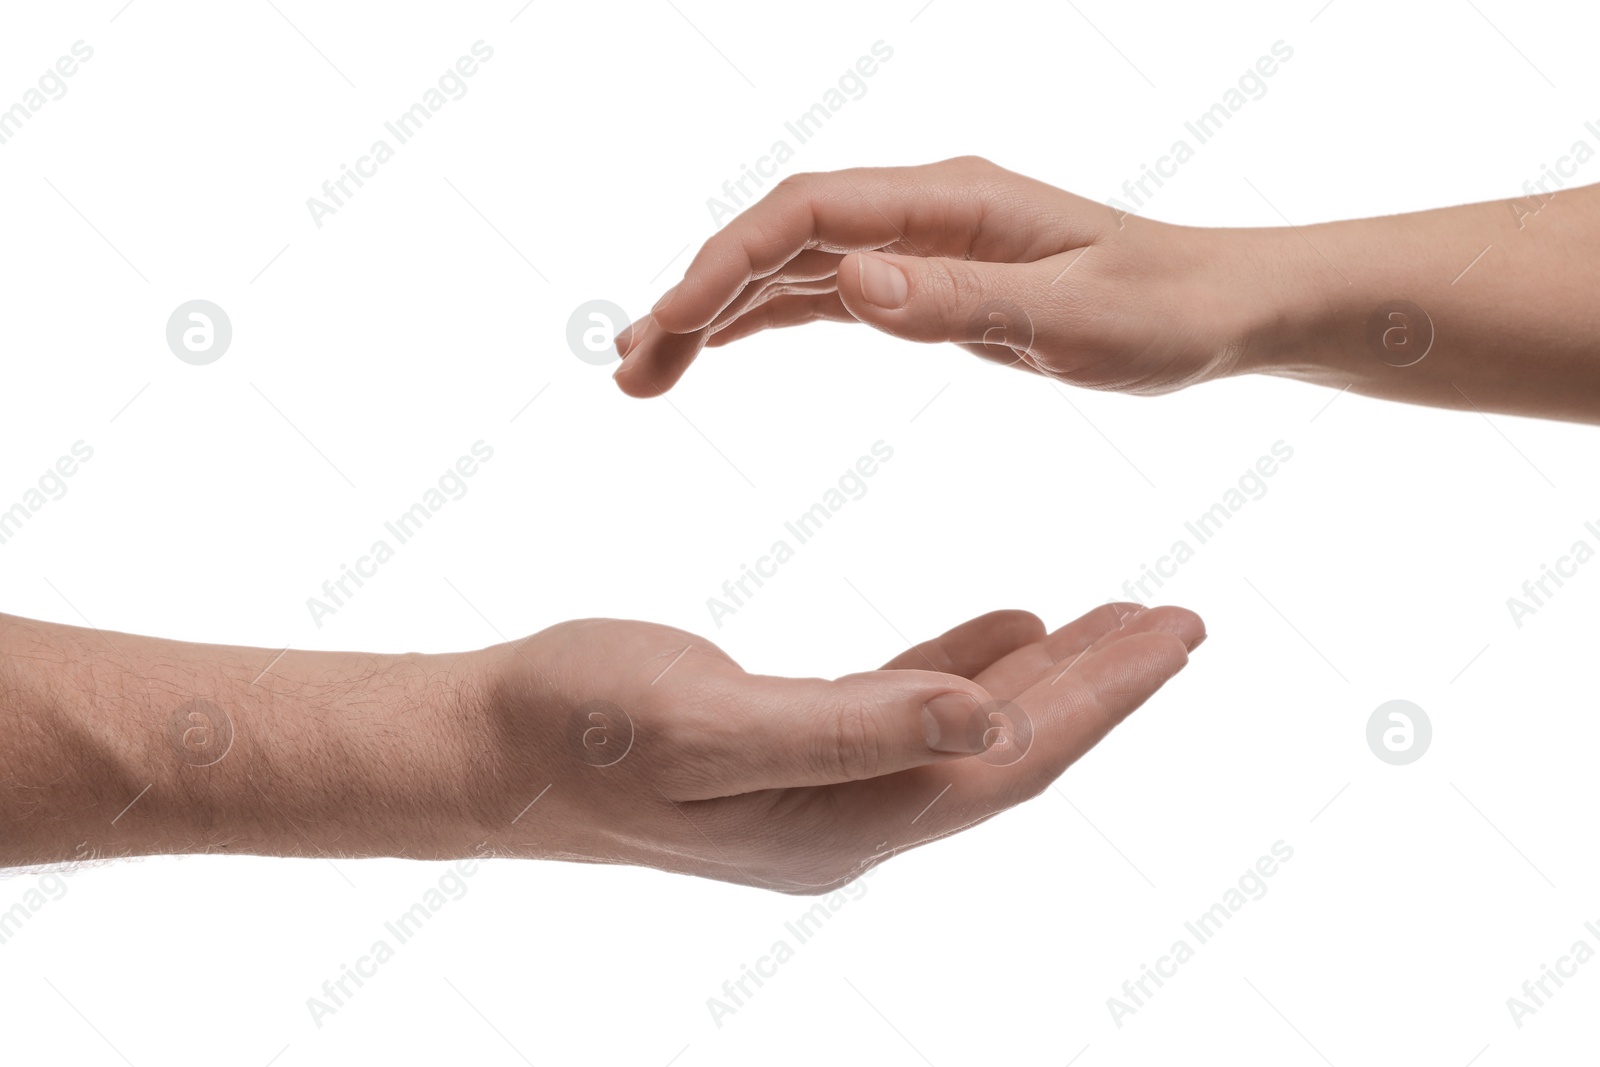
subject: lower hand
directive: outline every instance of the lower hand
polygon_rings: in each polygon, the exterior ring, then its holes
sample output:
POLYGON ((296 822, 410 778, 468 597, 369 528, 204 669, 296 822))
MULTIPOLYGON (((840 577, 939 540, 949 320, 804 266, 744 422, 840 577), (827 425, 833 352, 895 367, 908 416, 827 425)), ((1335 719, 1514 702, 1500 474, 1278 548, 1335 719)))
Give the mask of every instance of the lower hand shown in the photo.
POLYGON ((1051 633, 1029 612, 1003 611, 981 616, 894 658, 881 669, 830 681, 749 675, 713 644, 683 631, 639 622, 587 620, 564 623, 519 642, 486 650, 486 740, 493 754, 484 839, 476 850, 510 855, 647 866, 793 893, 818 893, 838 887, 898 852, 969 827, 1038 794, 1185 665, 1205 631, 1197 615, 1179 608, 1111 603, 1051 633))

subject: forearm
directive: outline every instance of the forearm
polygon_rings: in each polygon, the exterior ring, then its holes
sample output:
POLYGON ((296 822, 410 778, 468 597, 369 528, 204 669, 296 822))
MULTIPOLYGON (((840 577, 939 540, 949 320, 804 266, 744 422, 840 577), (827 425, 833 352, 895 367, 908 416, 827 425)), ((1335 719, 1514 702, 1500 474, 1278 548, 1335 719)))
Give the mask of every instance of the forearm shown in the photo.
POLYGON ((464 854, 476 832, 481 793, 473 787, 471 710, 481 697, 473 657, 302 652, 190 644, 0 617, 0 827, 0 867, 109 856, 210 852, 300 856, 374 855, 440 857, 464 854))
POLYGON ((1600 278, 1595 249, 1600 240, 1600 185, 1545 197, 1483 203, 1397 216, 1260 231, 1252 249, 1259 310, 1238 369, 1290 377, 1400 401, 1600 423, 1600 278), (1401 302, 1423 309, 1422 317, 1401 302))

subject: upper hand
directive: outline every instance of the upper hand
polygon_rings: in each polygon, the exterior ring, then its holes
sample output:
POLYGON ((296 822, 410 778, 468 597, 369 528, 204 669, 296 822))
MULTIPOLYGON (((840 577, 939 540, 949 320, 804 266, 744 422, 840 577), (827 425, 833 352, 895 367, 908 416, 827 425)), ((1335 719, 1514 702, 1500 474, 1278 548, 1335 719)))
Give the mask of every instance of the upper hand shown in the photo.
POLYGON ((1233 371, 1258 313, 1260 253, 1242 231, 1197 230, 1129 216, 970 156, 924 166, 848 170, 790 177, 706 242, 683 277, 646 318, 619 333, 617 383, 630 396, 655 396, 672 387, 700 352, 767 329, 827 320, 862 322, 906 340, 959 343, 978 355, 1082 386, 1141 393, 1165 392, 1233 371))

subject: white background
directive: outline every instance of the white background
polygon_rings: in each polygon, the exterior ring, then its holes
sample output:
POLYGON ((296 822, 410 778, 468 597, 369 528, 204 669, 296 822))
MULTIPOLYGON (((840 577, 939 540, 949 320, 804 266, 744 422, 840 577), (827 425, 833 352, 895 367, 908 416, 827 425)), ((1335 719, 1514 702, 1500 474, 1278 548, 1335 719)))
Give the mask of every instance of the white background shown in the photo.
MULTIPOLYGON (((1514 195, 1598 120, 1594 11, 1534 2, 1130 4, 822 3, 767 9, 740 3, 328 5, 105 0, 7 10, 0 36, 0 106, 10 106, 78 39, 95 55, 0 152, 4 341, 0 507, 9 507, 80 438, 95 455, 0 553, 0 605, 13 614, 179 638, 280 648, 463 650, 593 614, 645 619, 705 633, 752 670, 830 676, 869 667, 974 613, 1024 606, 1055 626, 1113 597, 1280 439, 1295 455, 1160 595, 1201 612, 1211 635, 1188 669, 1040 799, 969 833, 893 860, 720 1029, 705 1005, 813 902, 644 870, 496 861, 320 1029, 305 1003, 440 878, 444 866, 391 861, 149 860, 80 871, 0 949, 1 1060, 90 1064, 429 1062, 1132 1064, 1211 1056, 1273 1064, 1574 1062, 1591 1051, 1600 963, 1589 964, 1519 1029, 1505 1002, 1600 919, 1592 665, 1600 565, 1591 565, 1518 629, 1505 603, 1598 520, 1592 429, 1403 407, 1280 381, 1231 381, 1156 400, 1082 393, 846 325, 768 335, 705 356, 667 401, 633 402, 566 348, 568 314, 597 296, 642 314, 714 228, 705 203, 881 39, 894 55, 783 172, 979 155, 1100 201, 1115 195, 1280 39, 1294 56, 1148 206, 1150 216, 1204 226, 1298 224, 1514 195), (319 630, 304 603, 479 438, 495 455, 448 508, 319 630), (881 438, 895 449, 868 489, 720 629, 704 603, 881 438), (305 204, 481 38, 495 57, 320 230, 305 204), (1115 1026, 1106 1004, 1280 839, 1294 857, 1147 1005, 1115 1026), (1367 716, 1394 697, 1416 701, 1433 720, 1433 747, 1413 766, 1390 767, 1366 748, 1367 716), (189 367, 165 347, 167 315, 194 297, 226 308, 235 340, 218 363, 189 367)), ((1493 304, 1494 253, 1463 279, 1493 304)), ((0 881, 0 911, 37 883, 32 875, 0 881)))

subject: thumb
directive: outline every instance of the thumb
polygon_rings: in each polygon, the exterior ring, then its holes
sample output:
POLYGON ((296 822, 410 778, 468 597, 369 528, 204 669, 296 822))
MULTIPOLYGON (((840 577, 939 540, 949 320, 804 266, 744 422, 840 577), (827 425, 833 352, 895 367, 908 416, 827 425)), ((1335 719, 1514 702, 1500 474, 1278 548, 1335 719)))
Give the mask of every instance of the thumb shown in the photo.
POLYGON ((983 342, 1026 350, 1033 343, 1033 322, 1026 308, 1037 303, 1037 280, 1031 264, 1008 264, 934 257, 905 256, 878 252, 858 252, 843 257, 837 276, 839 297, 854 317, 896 336, 917 342, 983 342))
POLYGON ((718 705, 740 709, 718 720, 718 737, 704 739, 701 755, 717 768, 715 795, 785 787, 825 785, 874 777, 983 752, 991 742, 985 710, 994 700, 984 688, 960 676, 917 670, 884 670, 846 676, 833 681, 743 675, 718 705))

